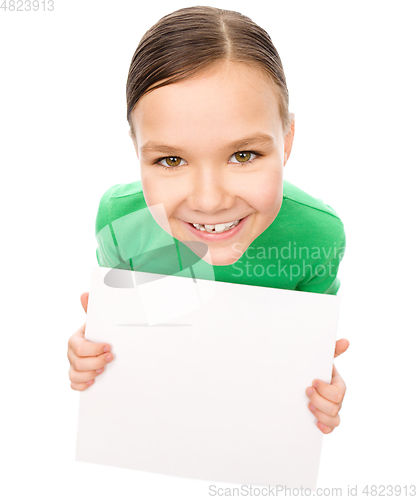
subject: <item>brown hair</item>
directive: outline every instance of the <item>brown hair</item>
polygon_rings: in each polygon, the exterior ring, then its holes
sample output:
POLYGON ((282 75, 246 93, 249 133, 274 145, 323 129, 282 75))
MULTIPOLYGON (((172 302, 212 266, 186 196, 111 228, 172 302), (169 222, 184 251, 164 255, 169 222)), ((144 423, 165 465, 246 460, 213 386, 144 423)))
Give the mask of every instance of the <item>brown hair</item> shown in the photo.
POLYGON ((185 79, 223 60, 246 63, 261 69, 270 79, 279 96, 279 111, 285 135, 290 127, 293 115, 288 111, 289 97, 285 77, 280 57, 267 32, 246 16, 238 12, 206 6, 194 6, 180 9, 164 16, 144 34, 132 58, 126 86, 127 110, 127 117, 132 137, 135 138, 131 117, 132 110, 142 96, 157 88, 185 79))

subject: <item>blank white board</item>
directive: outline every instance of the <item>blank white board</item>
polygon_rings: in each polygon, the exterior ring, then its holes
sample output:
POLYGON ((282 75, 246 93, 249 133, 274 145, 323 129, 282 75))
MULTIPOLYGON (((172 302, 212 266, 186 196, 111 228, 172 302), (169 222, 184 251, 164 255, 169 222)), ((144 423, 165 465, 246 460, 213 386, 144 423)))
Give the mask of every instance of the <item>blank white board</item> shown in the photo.
POLYGON ((85 332, 86 340, 109 343, 112 347, 113 360, 90 388, 80 394, 80 401, 75 460, 190 478, 232 483, 260 485, 285 485, 292 488, 316 488, 323 434, 316 426, 317 419, 308 409, 309 400, 305 392, 316 377, 330 384, 336 337, 340 297, 329 295, 162 275, 93 267, 85 332), (110 271, 124 283, 133 283, 131 288, 119 288, 105 284, 110 271))

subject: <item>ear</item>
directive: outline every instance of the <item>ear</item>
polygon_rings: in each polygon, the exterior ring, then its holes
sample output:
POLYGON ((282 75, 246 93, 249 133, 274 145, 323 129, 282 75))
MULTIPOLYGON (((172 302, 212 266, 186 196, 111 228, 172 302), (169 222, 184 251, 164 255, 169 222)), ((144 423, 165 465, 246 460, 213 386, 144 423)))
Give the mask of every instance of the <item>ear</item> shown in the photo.
POLYGON ((132 140, 136 155, 139 160, 139 158, 137 144, 136 139, 132 132, 131 128, 129 128, 128 133, 128 134, 131 139, 132 140))
POLYGON ((285 137, 284 150, 284 166, 285 166, 289 158, 292 148, 294 138, 295 128, 295 117, 294 113, 291 113, 291 123, 287 133, 285 137))

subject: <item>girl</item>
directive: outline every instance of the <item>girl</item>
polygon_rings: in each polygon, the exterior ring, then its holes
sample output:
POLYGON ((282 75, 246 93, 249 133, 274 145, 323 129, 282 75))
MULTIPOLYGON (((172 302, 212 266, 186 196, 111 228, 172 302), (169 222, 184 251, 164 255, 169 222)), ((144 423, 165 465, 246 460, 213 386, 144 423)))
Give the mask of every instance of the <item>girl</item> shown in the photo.
MULTIPOLYGON (((291 153, 295 127, 294 117, 288 110, 288 91, 280 58, 268 34, 250 19, 237 12, 202 6, 179 9, 163 17, 145 33, 132 59, 127 82, 127 115, 132 141, 141 166, 141 180, 111 187, 102 196, 96 221, 97 257, 100 266, 166 274, 173 274, 183 269, 178 246, 183 242, 206 244, 209 251, 202 256, 195 270, 197 277, 205 278, 209 269, 213 270, 215 280, 336 295, 340 284, 336 274, 345 249, 344 227, 336 212, 329 206, 283 179, 283 169, 291 153), (138 217, 157 204, 163 204, 168 225, 154 217, 138 217), (170 231, 176 245, 162 245, 170 231), (156 248, 172 248, 164 253, 155 252, 156 248)), ((96 377, 113 358, 108 345, 84 340, 85 324, 70 337, 68 345, 71 387, 82 392, 93 383, 96 377)), ((339 412, 345 392, 345 385, 334 365, 331 385, 317 379, 307 391, 310 409, 318 420, 318 428, 324 433, 330 433, 340 423, 339 412)), ((336 343, 335 357, 348 349, 348 340, 342 339, 336 343)), ((87 313, 88 292, 80 296, 83 307, 87 313)))

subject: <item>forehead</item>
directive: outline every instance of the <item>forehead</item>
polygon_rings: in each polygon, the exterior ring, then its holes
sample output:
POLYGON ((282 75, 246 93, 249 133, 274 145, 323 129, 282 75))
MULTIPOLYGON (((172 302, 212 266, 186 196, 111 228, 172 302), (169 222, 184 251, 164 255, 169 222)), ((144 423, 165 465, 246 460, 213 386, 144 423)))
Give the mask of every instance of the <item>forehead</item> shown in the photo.
POLYGON ((206 71, 185 80, 153 90, 139 100, 132 113, 132 120, 139 146, 149 141, 169 141, 183 144, 197 141, 201 144, 207 141, 213 148, 213 141, 224 142, 226 137, 235 140, 261 132, 276 137, 281 128, 278 96, 272 83, 261 69, 246 64, 229 62, 217 65, 206 71))

